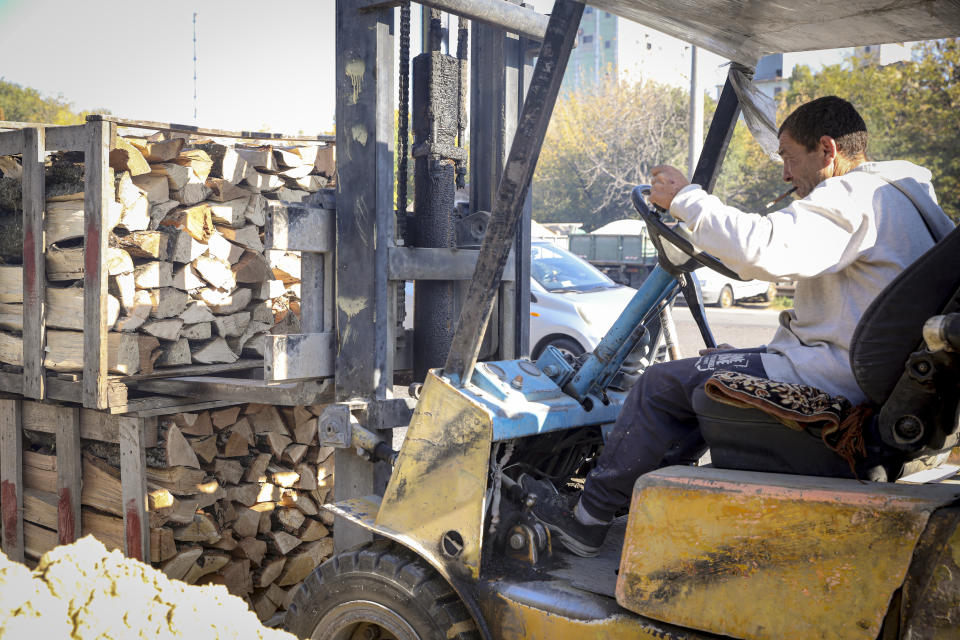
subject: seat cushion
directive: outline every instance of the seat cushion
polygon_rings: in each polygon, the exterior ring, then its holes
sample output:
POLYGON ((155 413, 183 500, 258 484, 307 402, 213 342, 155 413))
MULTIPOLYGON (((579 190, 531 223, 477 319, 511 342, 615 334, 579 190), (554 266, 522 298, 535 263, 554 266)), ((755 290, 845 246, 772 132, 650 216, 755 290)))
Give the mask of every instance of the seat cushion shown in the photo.
POLYGON ((693 408, 697 415, 702 436, 710 449, 712 462, 716 467, 734 469, 833 477, 855 477, 849 465, 842 457, 825 446, 818 434, 790 429, 767 414, 755 409, 742 409, 717 402, 708 397, 703 389, 699 388, 693 394, 693 408))

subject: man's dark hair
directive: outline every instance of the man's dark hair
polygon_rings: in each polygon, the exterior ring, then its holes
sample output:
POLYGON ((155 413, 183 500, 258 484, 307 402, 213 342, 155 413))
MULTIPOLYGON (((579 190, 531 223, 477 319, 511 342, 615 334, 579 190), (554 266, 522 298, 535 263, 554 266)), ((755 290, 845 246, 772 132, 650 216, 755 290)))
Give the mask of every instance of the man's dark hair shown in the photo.
POLYGON ((865 122, 850 102, 836 96, 825 96, 811 101, 800 106, 789 115, 780 126, 779 133, 788 132, 793 139, 810 151, 814 150, 819 142, 821 136, 826 135, 836 140, 837 151, 850 159, 866 153, 868 136, 865 122))

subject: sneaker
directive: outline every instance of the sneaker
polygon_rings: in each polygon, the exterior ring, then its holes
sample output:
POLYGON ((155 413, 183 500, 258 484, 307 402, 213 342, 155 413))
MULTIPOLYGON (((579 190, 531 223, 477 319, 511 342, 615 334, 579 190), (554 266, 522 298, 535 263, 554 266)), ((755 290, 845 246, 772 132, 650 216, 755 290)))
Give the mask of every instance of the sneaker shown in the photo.
POLYGON ((566 549, 581 557, 593 557, 598 554, 611 524, 587 525, 582 523, 574 516, 574 509, 579 499, 579 493, 563 497, 552 484, 546 481, 538 480, 524 473, 519 479, 519 483, 525 492, 534 494, 537 498, 532 510, 534 517, 549 529, 566 549))

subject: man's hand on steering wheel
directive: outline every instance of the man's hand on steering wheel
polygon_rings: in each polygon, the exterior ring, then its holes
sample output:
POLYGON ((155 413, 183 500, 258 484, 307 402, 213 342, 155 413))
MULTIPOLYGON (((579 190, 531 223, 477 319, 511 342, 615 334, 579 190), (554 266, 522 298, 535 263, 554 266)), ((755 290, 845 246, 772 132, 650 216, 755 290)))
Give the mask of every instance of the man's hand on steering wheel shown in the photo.
POLYGON ((652 177, 651 192, 649 198, 651 202, 665 210, 669 210, 672 201, 679 191, 690 184, 686 177, 675 167, 668 165, 660 165, 652 169, 652 177))

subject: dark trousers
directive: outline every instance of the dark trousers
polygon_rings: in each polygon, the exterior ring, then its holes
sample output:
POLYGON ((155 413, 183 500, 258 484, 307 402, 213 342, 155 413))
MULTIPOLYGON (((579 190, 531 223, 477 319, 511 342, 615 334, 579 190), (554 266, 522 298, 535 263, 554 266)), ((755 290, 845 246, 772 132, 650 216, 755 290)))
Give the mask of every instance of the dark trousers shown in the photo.
POLYGON ((699 431, 697 419, 692 407, 692 394, 697 388, 702 387, 715 370, 734 370, 760 377, 767 377, 759 355, 765 350, 760 348, 717 352, 704 356, 661 363, 649 367, 630 391, 613 429, 606 441, 595 468, 588 474, 581 500, 583 507, 594 517, 604 520, 613 519, 615 512, 629 505, 635 481, 639 476, 662 466, 695 462, 707 449, 699 431))

